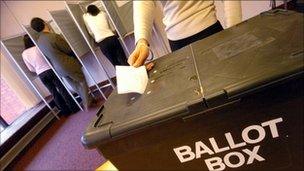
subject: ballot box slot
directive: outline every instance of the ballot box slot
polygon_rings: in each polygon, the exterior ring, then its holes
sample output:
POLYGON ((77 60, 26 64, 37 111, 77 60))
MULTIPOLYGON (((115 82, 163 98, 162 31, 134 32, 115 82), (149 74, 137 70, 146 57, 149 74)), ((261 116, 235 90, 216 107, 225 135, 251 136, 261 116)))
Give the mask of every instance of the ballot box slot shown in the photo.
POLYGON ((298 50, 300 51, 296 51, 292 53, 291 54, 289 58, 295 58, 302 57, 303 59, 304 55, 304 50, 298 50))
POLYGON ((284 15, 289 15, 294 13, 295 12, 283 9, 276 9, 272 10, 260 13, 260 16, 274 16, 279 14, 284 15))

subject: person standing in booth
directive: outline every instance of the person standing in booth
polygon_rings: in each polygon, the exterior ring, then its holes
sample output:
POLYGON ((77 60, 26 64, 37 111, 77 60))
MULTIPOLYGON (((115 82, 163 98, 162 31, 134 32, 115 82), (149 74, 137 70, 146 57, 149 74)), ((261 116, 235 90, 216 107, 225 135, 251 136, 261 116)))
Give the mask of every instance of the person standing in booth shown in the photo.
POLYGON ((126 56, 122 47, 118 39, 118 36, 113 33, 115 32, 112 31, 108 22, 107 15, 104 11, 100 10, 97 6, 93 5, 89 5, 87 8, 87 13, 84 14, 83 17, 84 22, 89 33, 92 36, 102 52, 113 65, 128 65, 126 56))
POLYGON ((59 35, 51 32, 49 26, 40 18, 36 17, 31 20, 31 28, 38 32, 39 36, 37 40, 38 46, 42 52, 48 59, 60 76, 65 78, 69 82, 72 87, 80 96, 83 102, 84 109, 87 111, 89 107, 95 107, 99 105, 99 103, 93 97, 88 94, 89 90, 88 86, 86 82, 85 77, 82 71, 82 67, 78 60, 72 56, 73 52, 66 41, 59 35))
POLYGON ((54 101, 56 105, 60 110, 62 114, 66 116, 72 113, 79 111, 79 110, 75 103, 65 88, 50 67, 47 62, 32 41, 28 35, 25 35, 23 38, 25 49, 22 54, 22 56, 23 60, 27 67, 31 72, 35 72, 54 98, 54 101))
MULTIPOLYGON (((175 51, 191 43, 205 38, 222 30, 223 28, 217 19, 214 1, 201 0, 199 1, 160 1, 163 7, 164 16, 163 21, 169 42, 172 51, 175 51)), ((157 1, 133 1, 133 12, 134 28, 136 48, 130 56, 127 62, 134 67, 138 67, 144 64, 149 54, 149 45, 154 17, 154 13, 157 1)), ((241 1, 234 1, 228 0, 223 2, 226 22, 226 26, 230 27, 241 22, 242 18, 241 9, 241 1)))

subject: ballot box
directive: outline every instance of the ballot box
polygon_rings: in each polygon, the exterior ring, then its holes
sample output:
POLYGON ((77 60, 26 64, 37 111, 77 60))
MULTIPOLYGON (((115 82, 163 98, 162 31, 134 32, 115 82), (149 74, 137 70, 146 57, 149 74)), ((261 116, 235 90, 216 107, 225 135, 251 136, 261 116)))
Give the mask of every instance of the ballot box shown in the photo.
POLYGON ((303 15, 295 12, 278 10, 266 12, 233 27, 190 45, 182 49, 156 60, 154 69, 149 72, 149 82, 144 94, 117 94, 117 90, 111 94, 103 109, 89 125, 81 140, 85 148, 96 149, 108 159, 120 170, 299 170, 303 169, 303 68, 304 64, 303 31, 303 15))

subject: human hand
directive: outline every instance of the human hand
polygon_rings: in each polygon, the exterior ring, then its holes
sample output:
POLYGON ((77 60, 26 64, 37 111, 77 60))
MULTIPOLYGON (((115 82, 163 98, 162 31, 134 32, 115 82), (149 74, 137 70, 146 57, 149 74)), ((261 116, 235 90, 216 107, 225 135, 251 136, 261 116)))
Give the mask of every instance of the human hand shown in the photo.
POLYGON ((137 67, 142 66, 145 62, 149 55, 149 50, 148 43, 145 39, 141 39, 137 42, 135 50, 132 53, 128 59, 128 63, 132 66, 137 67))
POLYGON ((146 70, 149 71, 153 69, 154 65, 154 63, 152 62, 148 62, 150 63, 145 64, 146 70))

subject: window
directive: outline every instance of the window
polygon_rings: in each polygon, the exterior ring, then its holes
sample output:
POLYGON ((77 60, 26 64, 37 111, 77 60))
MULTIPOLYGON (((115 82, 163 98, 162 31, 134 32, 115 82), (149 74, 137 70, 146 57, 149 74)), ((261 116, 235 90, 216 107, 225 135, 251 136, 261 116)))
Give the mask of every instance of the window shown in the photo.
POLYGON ((4 81, 1 77, 1 108, 0 112, 1 116, 0 120, 1 128, 1 132, 6 127, 15 121, 20 115, 26 111, 26 107, 24 106, 20 100, 16 95, 14 91, 6 84, 5 79, 4 81))

